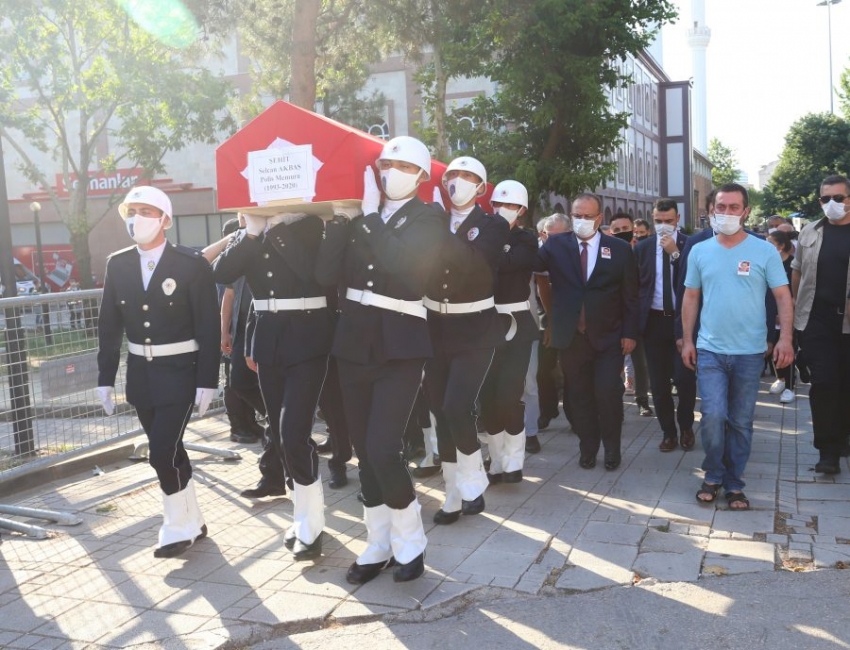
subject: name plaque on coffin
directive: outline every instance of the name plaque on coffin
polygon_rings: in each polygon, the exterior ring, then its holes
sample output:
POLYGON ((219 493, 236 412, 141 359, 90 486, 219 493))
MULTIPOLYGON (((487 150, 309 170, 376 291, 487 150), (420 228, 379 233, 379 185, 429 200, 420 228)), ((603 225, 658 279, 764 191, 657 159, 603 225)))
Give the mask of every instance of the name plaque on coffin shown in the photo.
MULTIPOLYGON (((362 131, 283 101, 277 101, 219 146, 216 151, 217 201, 219 211, 237 211, 270 216, 283 212, 304 212, 330 219, 338 207, 360 207, 363 191, 363 171, 368 165, 376 174, 375 163, 383 148, 385 141, 362 131)), ((420 184, 419 197, 426 202, 433 201, 433 187, 440 187, 446 207, 450 205, 440 182, 447 164, 432 160, 430 181, 420 184)), ((488 196, 491 189, 488 184, 488 195, 479 200, 482 207, 489 210, 488 196)))

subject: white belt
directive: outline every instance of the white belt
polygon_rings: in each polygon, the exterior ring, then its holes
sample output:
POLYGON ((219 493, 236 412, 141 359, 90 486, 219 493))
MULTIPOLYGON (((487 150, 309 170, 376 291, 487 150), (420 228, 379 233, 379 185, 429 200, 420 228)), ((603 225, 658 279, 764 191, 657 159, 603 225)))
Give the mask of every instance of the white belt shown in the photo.
POLYGON ((530 311, 530 302, 528 301, 504 304, 496 304, 495 307, 498 313, 510 315, 511 321, 511 325, 505 336, 505 340, 509 341, 513 339, 518 329, 517 323, 512 312, 525 311, 530 311))
POLYGON ((362 290, 347 288, 346 293, 347 299, 365 306, 373 306, 379 308, 413 316, 424 319, 427 317, 427 312, 421 300, 403 300, 390 297, 375 293, 369 290, 362 290))
POLYGON ((484 311, 495 306, 495 302, 493 297, 473 302, 465 303, 444 303, 425 297, 423 301, 424 306, 429 310, 443 314, 466 314, 484 311))
POLYGON ((323 308, 327 307, 327 299, 323 296, 313 297, 286 299, 253 300, 254 310, 260 312, 297 311, 304 311, 323 308))
POLYGON ((139 356, 143 356, 149 361, 154 358, 189 353, 199 350, 199 345, 195 339, 175 343, 163 344, 140 344, 128 342, 128 351, 132 354, 139 356))

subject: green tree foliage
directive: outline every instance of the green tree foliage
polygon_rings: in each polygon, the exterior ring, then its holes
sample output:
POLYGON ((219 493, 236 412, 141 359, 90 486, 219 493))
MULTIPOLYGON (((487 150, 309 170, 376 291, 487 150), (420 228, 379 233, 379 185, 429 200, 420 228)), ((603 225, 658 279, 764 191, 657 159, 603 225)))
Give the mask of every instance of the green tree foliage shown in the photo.
POLYGON ((850 170, 850 123, 841 117, 827 113, 806 115, 791 126, 785 140, 785 145, 774 173, 765 189, 763 209, 765 214, 799 212, 810 218, 817 218, 822 214, 817 198, 821 181, 828 175, 837 173, 846 175, 850 170))
POLYGON ((707 157, 713 166, 712 171, 712 183, 716 188, 724 184, 736 182, 741 173, 737 166, 738 162, 732 149, 723 144, 718 138, 712 138, 708 147, 707 157))
POLYGON ((486 17, 476 25, 481 34, 473 43, 489 43, 490 56, 467 57, 467 75, 480 74, 488 76, 499 85, 495 96, 477 98, 469 114, 475 121, 474 128, 464 125, 460 135, 489 168, 494 180, 512 177, 526 184, 532 197, 551 192, 569 197, 588 188, 596 188, 610 179, 617 167, 612 155, 620 140, 627 114, 611 112, 608 90, 631 82, 621 63, 630 55, 635 55, 649 44, 658 25, 675 17, 674 5, 666 0, 649 0, 627 3, 617 0, 493 0, 486 3, 486 17))
MULTIPOLYGON (((226 105, 232 91, 228 83, 196 65, 204 44, 186 45, 195 26, 190 17, 177 32, 172 29, 146 32, 111 0, 21 2, 17 0, 0 0, 0 11, 7 27, 0 32, 0 134, 23 161, 23 171, 32 182, 48 193, 71 233, 71 241, 84 284, 91 280, 88 234, 105 213, 89 215, 87 197, 89 173, 95 169, 122 166, 141 167, 150 175, 164 171, 163 158, 167 152, 176 151, 193 142, 217 143, 233 127, 226 105), (51 181, 54 172, 63 173, 65 187, 71 188, 68 200, 60 199, 51 181), (105 159, 98 159, 98 148, 107 144, 111 154, 105 159), (31 153, 34 148, 46 155, 37 160, 31 153), (179 42, 183 49, 167 44, 179 42), (80 182, 70 183, 73 174, 80 182)), ((157 16, 146 15, 143 24, 157 25, 157 16)))

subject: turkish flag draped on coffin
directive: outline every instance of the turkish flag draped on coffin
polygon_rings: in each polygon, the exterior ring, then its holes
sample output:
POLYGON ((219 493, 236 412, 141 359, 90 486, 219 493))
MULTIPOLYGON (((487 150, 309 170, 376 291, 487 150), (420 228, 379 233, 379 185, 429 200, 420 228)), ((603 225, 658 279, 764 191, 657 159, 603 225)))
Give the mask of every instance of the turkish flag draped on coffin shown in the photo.
MULTIPOLYGON (((284 212, 303 212, 328 217, 332 216, 334 206, 359 206, 363 195, 363 171, 368 166, 375 172, 375 163, 386 141, 284 101, 277 101, 219 146, 216 151, 216 165, 218 208, 222 211, 239 211, 269 215, 284 212)), ((440 182, 447 164, 434 160, 431 165, 430 180, 420 185, 419 196, 423 201, 433 201, 433 187, 440 187, 445 205, 450 205, 440 182)), ((478 201, 486 210, 490 210, 489 199, 493 187, 488 183, 487 194, 478 201)))

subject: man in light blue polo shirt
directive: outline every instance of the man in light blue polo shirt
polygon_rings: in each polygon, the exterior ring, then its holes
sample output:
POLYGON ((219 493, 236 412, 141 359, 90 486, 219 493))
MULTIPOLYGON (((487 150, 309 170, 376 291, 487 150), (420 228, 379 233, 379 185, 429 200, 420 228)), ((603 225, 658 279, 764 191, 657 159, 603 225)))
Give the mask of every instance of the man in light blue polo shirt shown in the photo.
POLYGON ((682 355, 684 364, 697 372, 702 417, 700 431, 705 457, 703 464, 705 479, 696 496, 700 502, 712 503, 722 487, 730 509, 747 510, 749 502, 743 492, 744 483, 742 476, 751 451, 754 411, 767 343, 767 333, 764 295, 769 287, 776 298, 780 322, 780 338, 773 351, 773 359, 778 369, 793 362, 792 335, 793 305, 782 261, 772 245, 745 232, 742 228, 749 212, 747 191, 743 186, 732 183, 721 186, 717 191, 715 207, 715 228, 717 236, 695 246, 690 254, 682 306, 682 317, 684 336, 682 355), (701 324, 696 346, 692 338, 698 311, 701 324))

